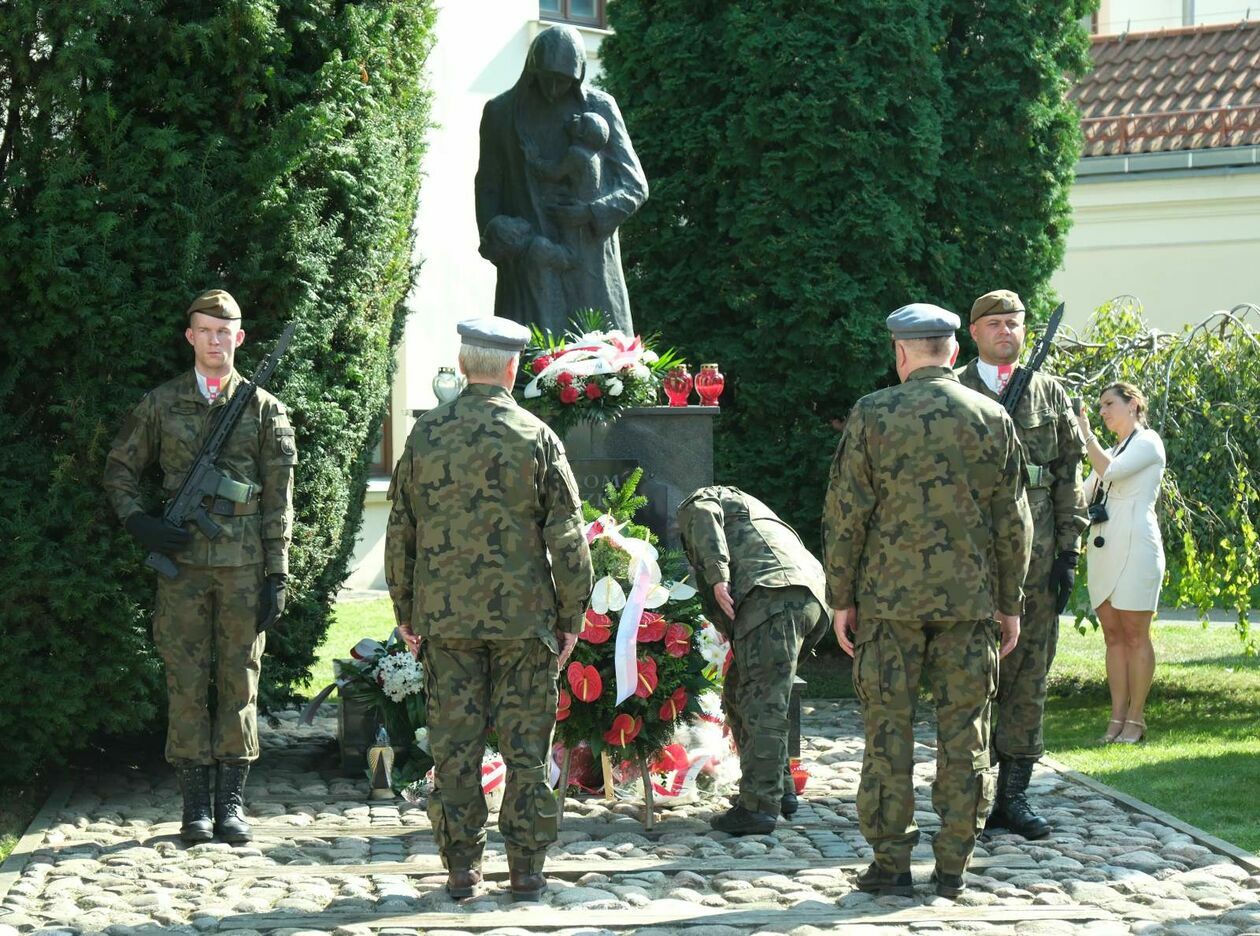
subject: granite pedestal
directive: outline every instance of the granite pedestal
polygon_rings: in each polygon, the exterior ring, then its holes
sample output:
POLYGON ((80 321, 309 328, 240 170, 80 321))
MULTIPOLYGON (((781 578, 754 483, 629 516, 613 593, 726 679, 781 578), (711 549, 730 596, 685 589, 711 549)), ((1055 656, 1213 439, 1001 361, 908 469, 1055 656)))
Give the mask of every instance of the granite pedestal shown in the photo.
POLYGON ((713 483, 713 422, 719 411, 718 406, 657 407, 630 407, 612 423, 583 423, 570 430, 564 439, 567 456, 573 468, 582 498, 597 506, 602 505, 604 486, 610 481, 619 486, 636 467, 644 469, 638 492, 650 501, 635 519, 658 535, 661 545, 672 549, 680 546, 675 516, 678 504, 696 488, 713 483))

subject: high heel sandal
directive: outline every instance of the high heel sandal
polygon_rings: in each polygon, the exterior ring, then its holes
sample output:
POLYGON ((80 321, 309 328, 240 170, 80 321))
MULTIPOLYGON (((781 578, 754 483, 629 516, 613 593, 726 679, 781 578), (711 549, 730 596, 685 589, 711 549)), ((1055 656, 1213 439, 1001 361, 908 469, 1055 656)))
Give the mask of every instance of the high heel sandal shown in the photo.
POLYGON ((1113 743, 1128 744, 1138 744, 1144 740, 1146 729, 1146 725, 1144 721, 1127 720, 1123 721, 1125 725, 1136 725, 1141 729, 1136 738, 1128 738, 1118 735, 1113 743))
POLYGON ((1122 725, 1121 730, 1113 734, 1109 730, 1097 739, 1098 743, 1105 744, 1114 743, 1123 730, 1124 719, 1110 719, 1107 725, 1118 724, 1122 725))

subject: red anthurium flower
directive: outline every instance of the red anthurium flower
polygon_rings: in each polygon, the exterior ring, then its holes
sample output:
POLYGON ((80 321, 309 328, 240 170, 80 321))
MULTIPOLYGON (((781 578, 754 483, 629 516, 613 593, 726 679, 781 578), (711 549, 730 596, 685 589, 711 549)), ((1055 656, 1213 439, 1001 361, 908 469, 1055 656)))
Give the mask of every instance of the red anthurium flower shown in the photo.
MULTIPOLYGON (((559 393, 559 398, 562 404, 570 405, 576 402, 579 398, 580 394, 577 388, 570 386, 563 386, 559 393)), ((563 374, 560 376, 565 376, 568 374, 563 374)))
POLYGON ((589 608, 585 613, 585 621, 583 629, 578 636, 592 644, 604 644, 610 639, 612 623, 608 615, 598 613, 589 608))
POLYGON ((598 698, 602 692, 602 680, 597 669, 593 666, 574 661, 567 669, 567 680, 575 696, 581 701, 589 703, 598 698))
POLYGON ((626 713, 616 715, 610 728, 603 736, 604 740, 611 745, 624 747, 633 741, 639 734, 643 726, 643 720, 639 717, 632 717, 626 713))
POLYGON ((561 689, 558 694, 558 699, 556 717, 557 722, 565 720, 570 716, 571 712, 572 697, 568 691, 561 689))
POLYGON ((659 713, 661 720, 667 722, 677 719, 685 709, 689 698, 684 687, 679 687, 661 707, 659 713))
POLYGON ((663 748, 660 755, 650 768, 653 773, 666 773, 679 770, 684 770, 690 765, 690 760, 684 747, 680 744, 674 743, 663 748))
POLYGON ((645 611, 641 614, 637 639, 638 643, 651 642, 660 640, 666 635, 667 624, 664 620, 662 615, 649 611, 645 611))
POLYGON ((569 387, 573 382, 574 378, 572 373, 567 371, 562 371, 556 375, 556 382, 563 387, 569 387))
POLYGON ((650 656, 646 656, 638 661, 638 680, 634 695, 643 698, 648 698, 656 689, 659 683, 656 660, 650 656))
POLYGON ((689 626, 682 624, 669 624, 664 636, 665 640, 665 650, 671 657, 681 658, 689 652, 691 645, 692 630, 689 626))

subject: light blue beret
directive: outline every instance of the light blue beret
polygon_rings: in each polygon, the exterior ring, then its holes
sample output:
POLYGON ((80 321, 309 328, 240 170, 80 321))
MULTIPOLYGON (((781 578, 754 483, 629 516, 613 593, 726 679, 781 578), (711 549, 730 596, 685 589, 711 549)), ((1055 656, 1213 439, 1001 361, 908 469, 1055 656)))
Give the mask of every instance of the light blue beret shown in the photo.
POLYGON ((895 339, 912 339, 938 337, 954 335, 961 325, 960 319, 956 314, 945 309, 928 303, 912 303, 896 310, 887 317, 886 324, 895 339))
POLYGON ((521 352, 529 343, 531 334, 528 328, 519 323, 503 317, 491 316, 466 320, 458 323, 457 330, 464 345, 513 352, 521 352))

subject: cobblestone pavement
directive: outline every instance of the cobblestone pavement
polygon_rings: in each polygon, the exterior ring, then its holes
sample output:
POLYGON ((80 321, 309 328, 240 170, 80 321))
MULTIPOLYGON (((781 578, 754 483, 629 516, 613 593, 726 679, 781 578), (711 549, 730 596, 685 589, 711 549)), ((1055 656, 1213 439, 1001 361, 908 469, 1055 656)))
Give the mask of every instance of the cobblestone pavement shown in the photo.
POLYGON ((334 720, 321 717, 313 727, 298 726, 295 713, 282 714, 280 727, 264 730, 264 755, 250 778, 249 805, 258 838, 247 848, 211 843, 186 848, 177 839, 178 800, 172 777, 118 771, 78 782, 0 903, 0 936, 22 933, 308 933, 369 934, 495 932, 748 934, 754 932, 884 934, 909 932, 1204 936, 1260 933, 1260 875, 1181 832, 1132 812, 1070 778, 1039 767, 1029 792, 1056 829, 1053 837, 1034 844, 1006 834, 982 842, 966 893, 955 902, 937 898, 925 881, 930 869, 932 724, 920 722, 916 785, 924 840, 916 852, 916 896, 873 898, 853 889, 853 878, 871 855, 857 830, 854 798, 862 752, 860 717, 851 702, 825 702, 802 707, 803 756, 812 773, 802 810, 770 836, 737 839, 710 830, 706 820, 726 803, 716 796, 660 810, 654 830, 644 830, 636 803, 569 798, 560 840, 549 863, 550 885, 542 905, 512 905, 506 892, 501 840, 492 829, 482 894, 458 904, 447 896, 423 808, 400 801, 369 805, 364 781, 335 774, 334 720))

